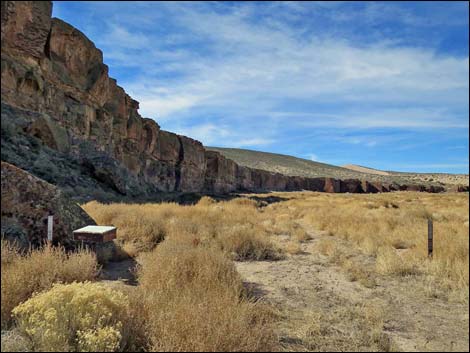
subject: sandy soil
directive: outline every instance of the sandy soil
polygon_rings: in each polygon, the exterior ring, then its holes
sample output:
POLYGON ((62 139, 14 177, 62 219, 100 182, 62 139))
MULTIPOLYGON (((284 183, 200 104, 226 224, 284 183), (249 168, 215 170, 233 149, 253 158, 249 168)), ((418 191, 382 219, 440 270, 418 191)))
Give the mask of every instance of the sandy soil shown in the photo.
POLYGON ((281 319, 278 332, 284 349, 291 351, 319 351, 369 349, 409 351, 469 351, 469 316, 468 305, 457 303, 450 303, 443 299, 429 298, 424 295, 422 284, 413 277, 404 278, 384 277, 379 276, 372 270, 375 260, 356 251, 346 242, 337 238, 310 232, 313 239, 302 244, 302 254, 289 256, 286 260, 274 262, 238 262, 237 267, 239 271, 261 299, 273 304, 281 310, 281 319), (347 255, 349 259, 374 274, 373 285, 351 280, 343 269, 335 265, 318 251, 317 245, 321 238, 334 239, 347 255), (367 328, 359 328, 363 311, 367 317, 367 308, 372 305, 383 310, 383 336, 372 346, 362 340, 360 336, 368 335, 367 328))

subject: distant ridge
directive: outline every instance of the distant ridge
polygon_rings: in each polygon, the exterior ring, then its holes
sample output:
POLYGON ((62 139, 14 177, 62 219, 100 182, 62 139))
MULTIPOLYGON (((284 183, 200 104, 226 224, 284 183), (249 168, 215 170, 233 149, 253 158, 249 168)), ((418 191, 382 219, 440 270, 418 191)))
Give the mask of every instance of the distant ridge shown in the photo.
POLYGON ((385 171, 375 169, 353 164, 342 165, 343 169, 344 168, 356 171, 363 173, 381 175, 391 175, 391 174, 385 171))
POLYGON ((218 152, 230 159, 234 160, 238 164, 252 168, 260 169, 292 176, 315 177, 355 178, 364 178, 364 174, 353 170, 329 164, 309 160, 282 154, 234 148, 206 147, 206 149, 218 152))

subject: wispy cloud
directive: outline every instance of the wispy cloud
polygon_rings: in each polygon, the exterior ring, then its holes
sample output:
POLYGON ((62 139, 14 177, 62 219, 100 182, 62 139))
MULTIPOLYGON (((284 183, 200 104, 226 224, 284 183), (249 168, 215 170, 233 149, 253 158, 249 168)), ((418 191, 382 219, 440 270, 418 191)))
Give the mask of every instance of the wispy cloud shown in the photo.
POLYGON ((181 135, 189 136, 201 141, 205 141, 205 145, 216 145, 222 147, 250 147, 267 146, 275 142, 275 140, 271 138, 262 138, 255 132, 250 133, 248 132, 242 132, 234 130, 227 126, 215 125, 211 123, 207 123, 199 125, 192 125, 188 127, 178 128, 173 131, 181 135))
POLYGON ((319 159, 317 155, 313 153, 309 153, 307 156, 309 160, 310 159, 312 161, 319 161, 319 159))

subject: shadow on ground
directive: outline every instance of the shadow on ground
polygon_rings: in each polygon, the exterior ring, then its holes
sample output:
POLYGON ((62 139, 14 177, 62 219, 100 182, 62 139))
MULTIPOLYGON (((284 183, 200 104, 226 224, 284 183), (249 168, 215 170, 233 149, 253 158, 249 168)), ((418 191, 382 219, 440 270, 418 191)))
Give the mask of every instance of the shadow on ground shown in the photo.
POLYGON ((260 284, 253 282, 244 281, 243 284, 249 298, 255 301, 257 301, 261 299, 266 296, 267 293, 268 295, 268 291, 264 290, 260 284))
POLYGON ((126 284, 136 286, 137 282, 135 271, 136 270, 137 262, 133 259, 127 259, 122 261, 116 262, 109 262, 104 265, 101 271, 99 276, 101 280, 110 281, 120 281, 126 284))
POLYGON ((192 205, 197 204, 202 197, 210 197, 217 201, 229 201, 238 198, 245 198, 257 201, 260 207, 263 207, 269 204, 290 200, 289 197, 272 196, 269 192, 261 193, 262 192, 253 193, 254 195, 250 197, 250 193, 211 194, 190 192, 188 193, 160 193, 151 197, 141 198, 132 198, 123 196, 118 198, 102 197, 97 194, 94 199, 70 196, 79 203, 85 203, 89 201, 95 200, 106 204, 118 202, 138 204, 147 203, 155 203, 174 202, 183 205, 192 205), (265 194, 267 196, 259 196, 265 194))

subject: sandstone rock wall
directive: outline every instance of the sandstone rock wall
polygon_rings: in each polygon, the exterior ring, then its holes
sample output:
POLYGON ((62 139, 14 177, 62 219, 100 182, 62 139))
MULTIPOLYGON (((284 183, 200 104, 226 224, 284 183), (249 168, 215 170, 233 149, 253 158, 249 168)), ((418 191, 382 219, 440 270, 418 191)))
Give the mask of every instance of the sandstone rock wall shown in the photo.
MULTIPOLYGON (((140 117, 138 111, 139 103, 131 98, 108 74, 108 68, 103 62, 102 52, 81 32, 65 22, 51 17, 52 5, 50 1, 2 1, 1 35, 2 39, 1 93, 2 99, 2 144, 14 152, 2 154, 2 159, 8 159, 33 172, 47 175, 47 167, 30 168, 28 160, 40 157, 24 156, 36 138, 45 147, 37 155, 50 155, 57 152, 63 159, 73 161, 75 170, 79 170, 103 186, 121 195, 134 196, 149 196, 158 192, 210 192, 217 193, 234 191, 293 190, 303 189, 332 192, 377 192, 403 188, 395 186, 391 187, 358 180, 337 180, 330 178, 315 178, 289 177, 279 174, 240 166, 216 152, 206 151, 200 142, 162 130, 154 120, 140 117), (13 142, 30 141, 23 146, 12 146, 13 142), (9 126, 9 130, 3 128, 4 119, 9 126), (16 135, 25 135, 21 139, 16 135)), ((61 176, 57 178, 60 186, 74 183, 61 176)))

